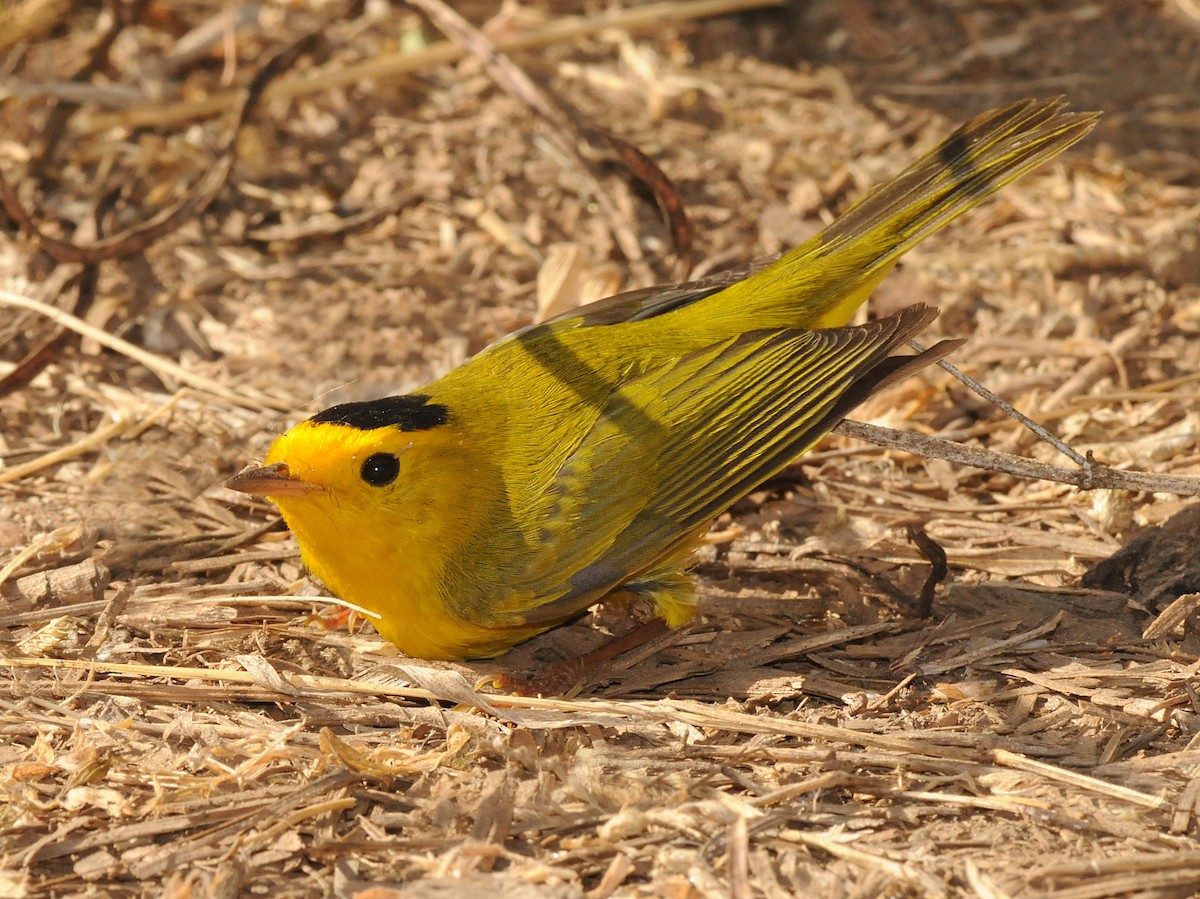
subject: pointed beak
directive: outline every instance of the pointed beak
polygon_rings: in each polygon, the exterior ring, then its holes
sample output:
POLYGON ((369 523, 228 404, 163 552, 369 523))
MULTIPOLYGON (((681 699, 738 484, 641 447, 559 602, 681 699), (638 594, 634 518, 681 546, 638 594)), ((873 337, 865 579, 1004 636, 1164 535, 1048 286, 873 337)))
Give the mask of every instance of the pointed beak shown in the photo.
POLYGON ((267 466, 250 468, 229 479, 225 485, 230 489, 249 494, 271 497, 288 496, 306 496, 324 490, 321 486, 309 483, 291 475, 285 463, 277 463, 267 466))

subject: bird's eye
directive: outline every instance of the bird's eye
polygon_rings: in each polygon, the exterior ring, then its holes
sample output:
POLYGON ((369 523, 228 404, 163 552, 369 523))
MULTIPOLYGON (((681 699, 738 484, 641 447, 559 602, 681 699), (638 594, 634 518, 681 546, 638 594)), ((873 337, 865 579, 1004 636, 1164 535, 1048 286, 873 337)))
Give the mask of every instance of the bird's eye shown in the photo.
POLYGON ((400 466, 399 460, 396 455, 385 453, 377 453, 370 456, 361 464, 361 477, 367 484, 377 487, 383 487, 393 482, 399 474, 400 466))

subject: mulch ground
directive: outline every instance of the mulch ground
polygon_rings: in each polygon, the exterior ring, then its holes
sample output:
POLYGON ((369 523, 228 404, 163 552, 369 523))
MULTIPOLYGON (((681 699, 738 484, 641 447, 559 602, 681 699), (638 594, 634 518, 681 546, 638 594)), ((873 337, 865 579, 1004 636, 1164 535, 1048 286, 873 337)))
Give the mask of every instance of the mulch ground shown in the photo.
MULTIPOLYGON (((930 335, 971 337, 952 361, 1085 454, 1113 467, 1178 478, 1200 475, 1200 26, 1196 3, 867 4, 862 1, 455 4, 520 70, 503 74, 403 5, 291 3, 84 4, 29 0, 0 8, 0 169, 6 182, 0 254, 0 896, 927 896, 1182 897, 1200 892, 1200 519, 1194 499, 1171 492, 1087 490, 921 458, 835 435, 718 521, 699 558, 701 620, 590 672, 561 698, 519 698, 477 686, 499 672, 525 674, 586 651, 629 626, 628 609, 601 609, 491 662, 453 665, 403 659, 367 625, 329 625, 330 596, 309 577, 272 507, 222 487, 286 426, 333 402, 413 389, 550 308, 678 277, 720 270, 795 245, 966 118, 1017 97, 1057 95, 1106 114, 1095 135, 911 252, 872 301, 879 314, 922 300, 943 310, 930 335), (696 231, 688 249, 602 133, 633 145, 667 174, 696 231), (931 564, 907 533, 919 527, 948 555, 929 618, 917 610, 931 564), (567 116, 560 121, 519 92, 520 71, 567 116)), ((855 418, 1068 467, 1073 463, 937 369, 872 398, 855 418)))

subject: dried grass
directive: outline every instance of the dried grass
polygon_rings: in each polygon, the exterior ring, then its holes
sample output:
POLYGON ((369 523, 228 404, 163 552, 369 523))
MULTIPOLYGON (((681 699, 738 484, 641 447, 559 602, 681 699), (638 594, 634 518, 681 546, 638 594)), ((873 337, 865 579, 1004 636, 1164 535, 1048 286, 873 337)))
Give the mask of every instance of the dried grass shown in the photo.
MULTIPOLYGON (((368 628, 325 628, 317 617, 330 601, 309 579, 270 508, 220 487, 286 423, 321 405, 419 385, 535 315, 540 266, 569 252, 572 279, 611 279, 618 241, 583 180, 521 103, 499 89, 480 64, 400 12, 368 12, 329 20, 313 57, 294 64, 238 137, 238 166, 208 209, 138 253, 104 264, 93 304, 68 312, 77 267, 55 267, 9 229, 0 236, 4 297, 32 298, 0 313, 0 377, 53 334, 50 314, 76 333, 29 384, 0 399, 0 672, 0 895, 794 896, 1188 896, 1200 889, 1200 705, 1191 519, 1145 536, 1085 586, 1083 571, 1188 507, 1170 494, 1089 492, 926 460, 835 436, 720 522, 697 567, 705 583, 702 621, 591 673, 569 698, 531 699, 477 691, 480 679, 581 654, 627 624, 623 610, 603 610, 487 664, 437 665, 401 659, 368 628), (951 572, 927 621, 912 618, 928 564, 904 533, 916 524, 947 552, 951 572)), ((972 336, 959 364, 1074 445, 1117 467, 1182 476, 1199 475, 1200 169, 1194 158, 1195 22, 1154 7, 1060 4, 892 11, 832 0, 694 24, 700 4, 674 4, 672 24, 649 28, 644 7, 618 8, 625 30, 579 5, 454 4, 545 89, 653 158, 674 180, 696 225, 703 272, 790 246, 908 159, 954 122, 1015 95, 1067 91, 1077 107, 1107 109, 1098 139, 1034 175, 913 253, 876 296, 880 311, 922 299, 943 308, 938 333, 972 336)), ((145 221, 201 185, 225 132, 200 116, 228 108, 256 65, 323 20, 319 4, 264 4, 258 15, 227 19, 224 4, 148 5, 113 41, 105 76, 67 80, 108 24, 83 7, 30 2, 6 11, 0 27, 29 6, 28 33, 63 23, 7 61, 1 167, 42 229, 68 241, 119 184, 109 234, 145 221), (86 98, 56 144, 45 129, 58 99, 86 98), (42 157, 41 181, 22 172, 42 157)), ((1061 463, 1049 450, 938 371, 896 387, 859 410, 862 420, 1061 463)), ((671 272, 669 236, 652 204, 603 166, 598 181, 644 258, 643 280, 671 272)))

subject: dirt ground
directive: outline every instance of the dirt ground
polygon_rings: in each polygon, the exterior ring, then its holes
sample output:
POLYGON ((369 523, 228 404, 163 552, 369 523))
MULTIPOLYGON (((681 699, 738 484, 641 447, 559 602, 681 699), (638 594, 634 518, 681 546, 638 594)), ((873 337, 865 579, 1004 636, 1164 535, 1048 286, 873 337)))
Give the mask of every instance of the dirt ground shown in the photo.
MULTIPOLYGON (((1098 462, 1163 477, 1200 476, 1200 6, 1193 2, 868 3, 861 1, 453 3, 567 114, 566 133, 411 7, 379 2, 113 3, 28 0, 0 7, 0 170, 8 184, 0 223, 0 896, 735 896, 1179 897, 1200 894, 1199 518, 1194 499, 1166 490, 1087 490, 911 456, 836 435, 718 521, 700 557, 702 620, 592 672, 564 698, 496 696, 476 684, 501 670, 524 674, 597 645, 628 626, 626 610, 604 609, 490 662, 455 665, 405 660, 367 625, 338 626, 272 507, 223 487, 286 426, 334 402, 413 389, 557 303, 675 279, 683 263, 653 199, 596 133, 609 132, 639 149, 669 176, 695 227, 694 276, 793 246, 968 117, 1019 97, 1057 95, 1105 115, 1093 136, 911 252, 872 301, 876 314, 922 300, 943 310, 930 335, 971 337, 952 361, 1098 462), (950 562, 928 619, 916 607, 931 565, 905 532, 922 527, 950 562), (243 89, 263 71, 274 78, 239 130, 233 120, 243 89), (267 63, 310 32, 293 58, 267 63)), ((1071 468, 1072 463, 937 369, 873 398, 855 418, 1071 468)))

